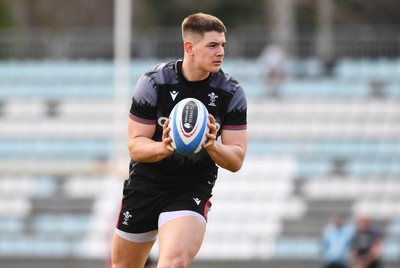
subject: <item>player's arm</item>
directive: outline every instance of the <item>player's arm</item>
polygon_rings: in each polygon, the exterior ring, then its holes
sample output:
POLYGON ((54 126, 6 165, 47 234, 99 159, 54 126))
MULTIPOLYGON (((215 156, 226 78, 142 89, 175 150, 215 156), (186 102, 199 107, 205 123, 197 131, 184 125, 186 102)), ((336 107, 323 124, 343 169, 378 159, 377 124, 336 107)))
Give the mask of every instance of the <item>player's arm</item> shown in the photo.
POLYGON ((208 125, 210 129, 210 133, 207 134, 208 141, 204 146, 210 156, 217 165, 230 171, 234 172, 238 171, 241 167, 243 163, 245 156, 247 148, 247 130, 222 130, 221 135, 221 142, 218 142, 216 139, 217 130, 214 117, 209 114, 210 122, 208 125))
POLYGON ((129 118, 128 125, 128 144, 129 154, 131 159, 137 162, 156 162, 161 160, 173 152, 174 149, 170 146, 171 138, 167 136, 169 131, 168 124, 168 120, 164 123, 163 130, 163 134, 162 141, 157 141, 151 140, 154 134, 156 129, 156 124, 145 124, 137 122, 129 118))

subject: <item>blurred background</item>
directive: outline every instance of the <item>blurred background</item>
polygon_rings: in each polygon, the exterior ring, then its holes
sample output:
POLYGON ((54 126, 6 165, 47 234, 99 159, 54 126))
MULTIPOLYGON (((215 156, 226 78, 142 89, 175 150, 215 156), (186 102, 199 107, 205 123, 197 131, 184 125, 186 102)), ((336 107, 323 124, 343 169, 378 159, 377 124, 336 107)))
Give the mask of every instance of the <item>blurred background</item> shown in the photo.
MULTIPOLYGON (((254 0, 187 1, 123 0, 108 1, 0 0, 0 266, 5 268, 28 267, 48 268, 53 267, 108 267, 112 236, 121 198, 122 182, 127 176, 129 158, 126 147, 126 127, 131 96, 136 82, 140 75, 161 61, 175 60, 183 56, 179 24, 187 15, 197 12, 211 13, 223 20, 228 29, 226 55, 223 70, 235 76, 247 93, 249 144, 247 158, 241 171, 235 174, 221 170, 216 186, 205 241, 193 267, 246 267, 307 268, 320 267, 323 252, 321 234, 333 215, 341 215, 352 225, 357 215, 367 216, 384 238, 381 256, 386 267, 400 267, 400 2, 396 0, 365 1, 357 0, 254 0)), ((155 260, 158 254, 156 246, 151 254, 155 260)))

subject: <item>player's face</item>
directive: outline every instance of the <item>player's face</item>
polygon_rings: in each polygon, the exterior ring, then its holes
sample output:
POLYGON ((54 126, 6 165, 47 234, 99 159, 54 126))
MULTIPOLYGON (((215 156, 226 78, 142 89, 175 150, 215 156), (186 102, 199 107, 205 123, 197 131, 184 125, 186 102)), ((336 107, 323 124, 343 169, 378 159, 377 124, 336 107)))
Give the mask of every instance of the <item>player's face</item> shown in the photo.
POLYGON ((203 37, 193 46, 194 58, 197 64, 198 68, 205 72, 209 72, 213 73, 218 72, 223 61, 224 55, 224 48, 226 43, 225 34, 214 31, 210 32, 206 32, 203 37))

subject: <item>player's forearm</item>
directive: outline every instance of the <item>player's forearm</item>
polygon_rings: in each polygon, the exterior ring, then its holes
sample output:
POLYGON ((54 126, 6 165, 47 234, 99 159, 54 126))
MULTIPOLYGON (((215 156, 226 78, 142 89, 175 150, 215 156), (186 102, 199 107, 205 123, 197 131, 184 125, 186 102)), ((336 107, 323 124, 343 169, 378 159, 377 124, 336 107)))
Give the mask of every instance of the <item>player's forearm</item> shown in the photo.
POLYGON ((245 154, 246 149, 239 145, 225 145, 219 142, 215 142, 215 146, 207 150, 210 156, 217 165, 232 172, 237 172, 242 166, 244 160, 245 154))
POLYGON ((145 137, 137 137, 137 138, 130 140, 128 144, 130 158, 134 161, 139 162, 157 162, 168 156, 171 152, 164 146, 163 142, 154 141, 145 137))

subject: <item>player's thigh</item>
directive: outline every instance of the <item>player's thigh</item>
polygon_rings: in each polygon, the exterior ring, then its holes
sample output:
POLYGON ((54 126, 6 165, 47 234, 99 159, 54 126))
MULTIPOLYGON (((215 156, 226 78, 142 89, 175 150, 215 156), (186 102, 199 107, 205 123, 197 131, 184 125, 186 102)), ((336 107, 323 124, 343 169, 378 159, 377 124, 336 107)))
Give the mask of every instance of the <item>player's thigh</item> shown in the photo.
POLYGON ((179 261, 183 261, 190 264, 199 250, 203 241, 206 227, 205 223, 199 217, 191 216, 182 216, 169 221, 162 225, 159 230, 159 264, 161 265, 170 262, 179 261))
POLYGON ((111 258, 112 262, 112 268, 124 268, 128 267, 133 268, 143 268, 146 261, 149 255, 151 249, 155 241, 143 242, 140 243, 132 242, 122 238, 118 235, 114 234, 112 246, 112 254, 111 258))

